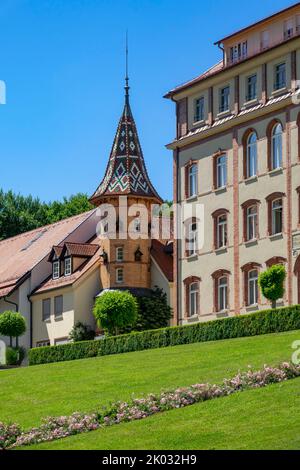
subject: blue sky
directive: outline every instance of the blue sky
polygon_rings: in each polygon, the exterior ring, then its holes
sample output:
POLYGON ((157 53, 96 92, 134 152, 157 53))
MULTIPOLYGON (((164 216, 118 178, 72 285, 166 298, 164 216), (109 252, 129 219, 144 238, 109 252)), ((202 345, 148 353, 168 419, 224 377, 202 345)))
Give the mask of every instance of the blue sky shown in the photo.
POLYGON ((164 146, 175 136, 175 117, 173 104, 161 96, 172 87, 196 76, 220 59, 220 52, 213 42, 230 33, 295 2, 280 0, 252 0, 250 4, 235 0, 202 1, 198 0, 82 0, 0 0, 0 79, 5 81, 7 88, 7 104, 0 107, 0 187, 25 194, 31 194, 47 201, 80 192, 92 193, 102 178, 123 104, 124 69, 125 65, 124 45, 126 30, 129 29, 131 103, 149 173, 153 183, 163 198, 172 198, 172 154, 164 146))

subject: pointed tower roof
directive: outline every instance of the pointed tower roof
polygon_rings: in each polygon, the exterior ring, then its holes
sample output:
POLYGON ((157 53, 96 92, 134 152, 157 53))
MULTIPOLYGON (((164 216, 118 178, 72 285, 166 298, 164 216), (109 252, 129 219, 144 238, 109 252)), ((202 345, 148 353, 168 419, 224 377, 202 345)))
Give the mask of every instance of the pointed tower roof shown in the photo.
POLYGON ((90 199, 91 202, 96 205, 104 197, 111 196, 130 195, 155 199, 159 204, 162 200, 156 191, 151 182, 147 172, 135 122, 132 113, 129 101, 129 91, 128 78, 126 74, 125 97, 125 103, 124 108, 117 130, 107 166, 105 175, 100 185, 90 199))

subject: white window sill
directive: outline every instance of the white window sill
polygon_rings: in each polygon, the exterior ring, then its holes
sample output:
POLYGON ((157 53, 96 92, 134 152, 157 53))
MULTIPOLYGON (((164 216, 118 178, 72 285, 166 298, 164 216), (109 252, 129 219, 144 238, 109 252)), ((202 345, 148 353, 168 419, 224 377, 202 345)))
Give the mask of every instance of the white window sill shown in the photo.
POLYGON ((259 307, 258 304, 253 304, 251 305, 247 305, 245 308, 247 312, 249 311, 253 311, 258 310, 259 307))
POLYGON ((198 121, 194 121, 193 123, 193 127, 199 127, 205 125, 206 123, 204 119, 198 121))
POLYGON ((190 255, 186 257, 187 261, 193 261, 198 259, 198 257, 197 253, 190 255))
POLYGON ((63 319, 63 315, 58 315, 57 316, 56 315, 54 319, 56 320, 54 321, 62 321, 63 319))
POLYGON ((216 316, 221 318, 223 317, 227 317, 229 314, 229 310, 227 309, 225 310, 224 310, 216 312, 216 316))
POLYGON ((46 323, 51 323, 51 318, 47 319, 43 319, 43 322, 46 323))
POLYGON ((186 200, 186 202, 192 202, 197 200, 198 198, 197 194, 196 194, 192 196, 189 196, 186 200))
POLYGON ((244 179, 244 183, 246 184, 250 184, 256 182, 257 182, 258 178, 257 175, 253 175, 255 176, 248 177, 244 179))
POLYGON ((279 89, 274 89, 272 92, 272 96, 278 96, 282 94, 287 92, 288 91, 286 86, 284 87, 283 87, 279 89))
POLYGON ((255 98, 244 102, 244 104, 242 108, 242 110, 250 107, 254 105, 259 104, 258 98, 255 98))
POLYGON ((222 193, 227 191, 227 186, 221 186, 223 187, 218 187, 214 189, 214 192, 217 194, 222 193))
POLYGON ((227 246, 221 246, 223 247, 215 248, 215 250, 214 250, 216 254, 220 254, 228 252, 227 251, 227 246))
POLYGON ((282 174, 283 170, 283 167, 280 167, 273 169, 269 171, 269 174, 270 176, 274 176, 278 174, 282 174))
POLYGON ((226 117, 232 114, 230 109, 223 111, 218 113, 217 116, 218 119, 221 119, 226 117))
POLYGON ((244 243, 246 247, 249 246, 257 245, 258 241, 258 240, 259 239, 255 238, 250 240, 245 240, 244 243))
POLYGON ((271 241, 281 239, 283 238, 283 233, 281 232, 279 233, 273 234, 269 236, 269 237, 271 241))

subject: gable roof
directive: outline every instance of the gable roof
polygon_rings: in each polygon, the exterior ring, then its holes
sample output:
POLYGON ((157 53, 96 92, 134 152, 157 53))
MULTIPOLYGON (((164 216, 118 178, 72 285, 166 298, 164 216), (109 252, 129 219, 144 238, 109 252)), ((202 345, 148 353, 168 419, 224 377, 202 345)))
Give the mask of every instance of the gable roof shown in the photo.
POLYGON ((23 280, 24 276, 29 275, 34 266, 40 262, 47 255, 54 245, 58 245, 64 240, 79 226, 90 217, 94 210, 68 218, 50 225, 43 227, 0 241, 0 298, 10 294, 19 284, 23 280))

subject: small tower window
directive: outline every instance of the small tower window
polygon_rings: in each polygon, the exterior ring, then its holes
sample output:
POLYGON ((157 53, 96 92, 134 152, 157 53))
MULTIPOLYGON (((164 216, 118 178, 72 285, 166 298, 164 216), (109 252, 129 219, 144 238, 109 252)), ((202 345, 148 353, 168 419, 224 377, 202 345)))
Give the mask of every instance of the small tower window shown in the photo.
POLYGON ((123 268, 117 268, 116 271, 116 283, 120 284, 123 283, 124 279, 124 275, 123 268))
POLYGON ((124 258, 124 251, 123 247, 117 247, 116 250, 116 261, 119 262, 123 262, 124 258))
POLYGON ((52 267, 52 278, 54 279, 58 279, 60 276, 60 261, 58 260, 56 261, 54 261, 52 267))
POLYGON ((66 259, 65 257, 65 263, 64 261, 65 267, 64 273, 66 277, 67 276, 68 276, 72 274, 72 264, 71 257, 67 257, 66 259))
POLYGON ((140 262, 142 258, 143 254, 140 249, 139 247, 135 252, 135 260, 136 262, 140 262))

